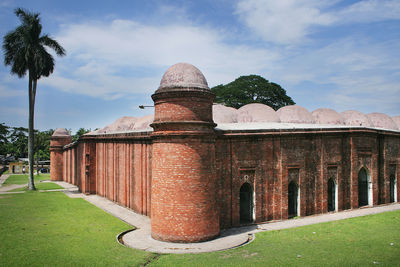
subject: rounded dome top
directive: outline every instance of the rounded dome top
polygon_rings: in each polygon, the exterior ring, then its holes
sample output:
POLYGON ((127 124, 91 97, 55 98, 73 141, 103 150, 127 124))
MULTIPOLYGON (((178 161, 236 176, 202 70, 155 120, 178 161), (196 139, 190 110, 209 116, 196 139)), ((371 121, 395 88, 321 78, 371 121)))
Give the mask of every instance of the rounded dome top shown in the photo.
POLYGON ((373 126, 371 122, 367 116, 361 112, 354 110, 348 110, 340 113, 344 119, 345 126, 346 125, 353 126, 358 126, 371 127, 373 126))
POLYGON ((373 126, 379 128, 390 129, 397 130, 399 129, 394 121, 388 115, 381 113, 370 113, 366 115, 370 120, 373 126))
POLYGON ((315 121, 315 123, 320 124, 325 124, 342 125, 344 124, 344 120, 342 116, 334 110, 329 108, 320 108, 315 110, 311 113, 315 121))
POLYGON ((66 129, 64 128, 57 128, 54 132, 52 136, 55 137, 60 137, 67 136, 69 137, 70 135, 66 129))
POLYGON ((212 106, 213 114, 213 121, 218 124, 219 123, 236 123, 237 121, 238 112, 235 108, 231 107, 227 107, 221 104, 216 104, 212 106))
POLYGON ((194 66, 190 64, 186 63, 178 63, 168 68, 164 74, 161 80, 160 85, 157 91, 167 91, 172 90, 178 88, 190 88, 205 89, 210 90, 208 86, 207 82, 204 76, 200 70, 194 66))
POLYGON ((398 129, 400 129, 400 116, 395 116, 393 118, 392 116, 392 120, 397 124, 398 129))
POLYGON ((280 122, 280 120, 274 109, 273 109, 267 105, 259 103, 252 103, 243 106, 238 109, 238 122, 280 122))
POLYGON ((312 124, 315 122, 313 117, 311 113, 306 109, 300 106, 296 105, 288 105, 290 106, 285 106, 281 108, 277 111, 277 114, 282 122, 287 123, 301 123, 312 124))

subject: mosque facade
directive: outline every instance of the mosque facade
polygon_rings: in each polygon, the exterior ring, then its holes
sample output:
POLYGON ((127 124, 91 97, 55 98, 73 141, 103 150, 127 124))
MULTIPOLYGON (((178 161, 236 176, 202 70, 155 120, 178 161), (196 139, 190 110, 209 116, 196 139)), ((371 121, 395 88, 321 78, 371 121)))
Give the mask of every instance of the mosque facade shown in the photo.
POLYGON ((400 176, 400 116, 390 117, 381 113, 364 114, 353 110, 338 113, 331 109, 318 109, 312 112, 296 105, 284 107, 275 112, 272 108, 261 104, 249 104, 237 109, 213 104, 214 96, 211 92, 203 75, 196 67, 186 63, 178 63, 167 70, 152 98, 154 102, 154 114, 142 118, 124 117, 104 128, 85 135, 73 144, 71 137, 65 129, 60 128, 55 131, 51 140, 51 179, 64 181, 77 185, 83 193, 99 195, 151 218, 152 237, 159 240, 174 242, 199 242, 216 238, 222 229, 248 224, 279 220, 391 203, 399 201, 400 187, 398 180, 400 176))

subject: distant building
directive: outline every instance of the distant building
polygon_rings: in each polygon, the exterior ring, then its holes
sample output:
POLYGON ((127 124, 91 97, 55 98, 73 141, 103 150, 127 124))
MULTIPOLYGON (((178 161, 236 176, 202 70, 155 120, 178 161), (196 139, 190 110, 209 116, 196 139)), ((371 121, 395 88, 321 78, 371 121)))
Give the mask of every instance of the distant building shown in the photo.
POLYGON ((13 174, 22 174, 29 173, 29 166, 25 164, 27 163, 21 162, 13 162, 9 163, 9 172, 13 174))
POLYGON ((363 114, 357 111, 338 113, 330 109, 318 109, 311 113, 299 106, 286 106, 276 112, 265 105, 249 104, 237 110, 219 105, 213 105, 214 98, 202 73, 191 64, 179 63, 168 69, 161 80, 160 87, 152 96, 155 106, 155 114, 140 119, 129 117, 121 118, 115 123, 97 131, 82 136, 77 142, 71 143, 71 137, 65 129, 57 129, 51 139, 51 179, 65 181, 78 185, 81 191, 90 194, 98 194, 140 213, 151 217, 152 236, 156 239, 175 242, 197 242, 211 239, 219 235, 220 229, 273 220, 284 220, 290 218, 376 205, 398 201, 400 168, 400 117, 390 117, 382 113, 363 114))

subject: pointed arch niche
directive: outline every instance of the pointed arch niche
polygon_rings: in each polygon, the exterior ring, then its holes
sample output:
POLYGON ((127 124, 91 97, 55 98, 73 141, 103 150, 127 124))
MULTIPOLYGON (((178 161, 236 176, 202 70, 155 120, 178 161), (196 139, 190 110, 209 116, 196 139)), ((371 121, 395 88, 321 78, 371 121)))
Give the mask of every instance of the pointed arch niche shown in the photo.
POLYGON ((359 207, 366 206, 372 206, 373 202, 372 195, 372 185, 370 176, 367 170, 363 167, 364 168, 361 168, 358 174, 358 197, 359 207))

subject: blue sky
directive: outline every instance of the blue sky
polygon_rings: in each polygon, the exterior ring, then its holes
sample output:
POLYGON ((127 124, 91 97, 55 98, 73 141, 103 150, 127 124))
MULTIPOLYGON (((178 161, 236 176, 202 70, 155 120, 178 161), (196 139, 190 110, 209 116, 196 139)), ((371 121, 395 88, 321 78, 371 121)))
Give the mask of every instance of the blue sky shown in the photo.
MULTIPOLYGON (((351 108, 365 113, 380 112, 393 116, 400 115, 400 0, 374 0, 352 1, 324 0, 251 0, 159 1, 155 0, 139 1, 77 1, 73 0, 65 1, 38 0, 32 1, 0 0, 0 33, 2 37, 20 23, 12 11, 18 6, 41 14, 43 33, 48 33, 62 44, 68 53, 65 57, 56 59, 56 69, 50 77, 39 79, 36 106, 35 128, 42 130, 61 127, 69 128, 74 131, 81 127, 90 128, 100 128, 123 116, 142 116, 152 113, 152 109, 140 110, 137 105, 152 105, 151 94, 157 89, 163 73, 170 66, 179 62, 188 62, 199 68, 207 79, 210 87, 230 82, 242 75, 257 74, 282 86, 297 104, 311 111, 325 106, 340 112, 351 108)), ((0 121, 12 126, 27 126, 27 78, 21 79, 10 74, 10 68, 0 64, 0 121)))

